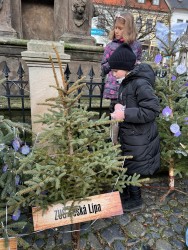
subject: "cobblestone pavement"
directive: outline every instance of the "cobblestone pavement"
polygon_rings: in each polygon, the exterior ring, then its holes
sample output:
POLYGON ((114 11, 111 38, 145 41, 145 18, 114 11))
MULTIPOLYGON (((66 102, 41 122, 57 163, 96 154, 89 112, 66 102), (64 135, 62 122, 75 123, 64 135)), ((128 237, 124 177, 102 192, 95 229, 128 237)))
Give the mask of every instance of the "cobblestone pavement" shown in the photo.
MULTIPOLYGON (((188 249, 185 244, 185 232, 188 227, 188 179, 181 179, 175 180, 175 186, 176 190, 161 201, 161 197, 168 192, 168 181, 167 177, 162 177, 157 179, 153 179, 150 183, 146 184, 142 187, 142 193, 145 206, 143 210, 138 212, 126 213, 122 215, 111 218, 98 220, 94 222, 81 223, 81 236, 80 249, 83 250, 160 250, 184 250, 188 249)), ((30 250, 37 249, 52 250, 72 250, 71 241, 71 226, 65 226, 54 230, 52 229, 41 232, 32 236, 22 237, 26 240, 31 244, 30 250)))

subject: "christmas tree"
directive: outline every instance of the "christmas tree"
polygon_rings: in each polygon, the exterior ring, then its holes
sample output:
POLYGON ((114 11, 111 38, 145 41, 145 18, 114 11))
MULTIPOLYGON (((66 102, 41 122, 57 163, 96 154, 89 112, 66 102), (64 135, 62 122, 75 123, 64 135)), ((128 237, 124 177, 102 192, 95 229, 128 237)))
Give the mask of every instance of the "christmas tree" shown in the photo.
MULTIPOLYGON (((1 222, 0 231, 1 237, 6 238, 5 242, 8 247, 8 238, 15 236, 20 232, 22 232, 27 222, 23 220, 20 220, 21 213, 21 209, 12 209, 11 213, 8 212, 9 203, 9 199, 14 196, 19 189, 22 182, 22 176, 17 173, 19 167, 19 163, 20 159, 25 157, 30 151, 30 147, 24 142, 20 138, 20 133, 23 137, 23 131, 29 131, 29 127, 25 125, 13 122, 0 116, 0 164, 1 168, 0 185, 0 193, 1 199, 0 206, 1 222)), ((22 245, 27 246, 27 243, 20 238, 18 242, 22 245)))
POLYGON ((183 25, 175 24, 172 28, 170 24, 168 28, 163 24, 159 24, 158 34, 159 46, 161 50, 161 54, 156 55, 155 62, 157 65, 157 73, 156 90, 161 102, 161 113, 158 120, 161 144, 161 151, 162 167, 169 169, 169 173, 170 181, 169 185, 171 190, 174 189, 174 176, 183 174, 187 175, 188 145, 188 102, 187 93, 188 87, 186 66, 180 62, 179 58, 176 59, 178 53, 181 48, 180 39, 181 37, 180 32, 183 25))
POLYGON ((40 116, 38 121, 44 125, 42 132, 38 134, 33 146, 32 151, 26 158, 21 160, 18 173, 24 176, 24 184, 21 189, 8 203, 18 209, 22 206, 38 206, 45 210, 49 205, 59 203, 66 204, 67 201, 78 201, 90 196, 116 190, 122 191, 122 188, 129 184, 140 185, 141 181, 138 175, 130 177, 126 174, 126 169, 122 168, 125 157, 120 157, 120 145, 114 145, 108 140, 109 136, 109 124, 115 122, 109 120, 108 116, 104 115, 98 120, 96 120, 96 112, 87 111, 87 107, 78 106, 78 101, 82 94, 78 94, 78 89, 82 89, 85 85, 82 78, 71 85, 65 80, 62 65, 58 53, 54 47, 57 56, 62 83, 59 82, 52 59, 50 57, 56 85, 50 86, 57 90, 58 96, 47 100, 41 105, 49 105, 48 113, 40 116))

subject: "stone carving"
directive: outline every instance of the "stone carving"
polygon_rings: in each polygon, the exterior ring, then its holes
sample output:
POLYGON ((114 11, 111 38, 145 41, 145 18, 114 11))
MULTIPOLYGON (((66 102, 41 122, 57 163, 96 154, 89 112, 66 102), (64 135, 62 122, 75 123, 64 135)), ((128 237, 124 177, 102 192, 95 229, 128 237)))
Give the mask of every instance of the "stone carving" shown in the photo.
POLYGON ((87 0, 75 0, 73 1, 72 10, 74 14, 74 22, 78 27, 82 26, 85 21, 87 20, 86 13, 85 14, 86 10, 86 6, 87 0))
POLYGON ((0 11, 2 9, 3 3, 4 0, 0 0, 0 11))
POLYGON ((93 17, 95 17, 99 16, 99 12, 97 8, 93 5, 92 8, 93 6, 93 17))

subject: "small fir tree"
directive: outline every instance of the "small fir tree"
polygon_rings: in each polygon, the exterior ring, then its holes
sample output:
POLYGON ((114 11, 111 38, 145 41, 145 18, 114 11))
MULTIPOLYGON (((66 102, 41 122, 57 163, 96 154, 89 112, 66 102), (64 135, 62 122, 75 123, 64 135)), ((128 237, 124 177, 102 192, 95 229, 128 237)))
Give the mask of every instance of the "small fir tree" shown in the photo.
POLYGON ((175 61, 176 54, 179 50, 180 46, 180 37, 172 40, 171 33, 171 26, 169 26, 168 33, 165 33, 166 39, 161 39, 161 37, 158 37, 161 47, 163 53, 156 55, 155 60, 157 67, 157 73, 156 90, 161 102, 161 113, 158 120, 161 144, 161 151, 162 167, 169 169, 170 183, 169 181, 170 190, 174 189, 174 176, 178 174, 181 176, 183 174, 187 175, 188 146, 188 103, 187 92, 188 88, 187 75, 187 71, 186 66, 180 63, 179 59, 175 61), (168 60, 164 63, 161 63, 164 59, 164 58, 168 60))
MULTIPOLYGON (((20 232, 22 232, 27 222, 20 218, 21 214, 21 209, 13 209, 10 214, 8 211, 9 203, 9 199, 14 196, 17 191, 19 191, 22 180, 22 176, 17 173, 19 166, 19 160, 27 155, 30 151, 30 147, 24 142, 20 138, 20 132, 24 130, 29 130, 29 128, 25 125, 17 123, 14 123, 6 118, 5 120, 3 116, 0 116, 0 164, 1 168, 0 185, 0 198, 1 196, 0 209, 1 218, 0 233, 1 237, 5 238, 6 247, 8 244, 8 238, 15 236, 20 232)), ((25 247, 29 245, 19 237, 18 243, 25 247)))
POLYGON ((109 124, 113 123, 105 114, 97 121, 95 117, 97 112, 89 112, 86 107, 78 107, 78 101, 82 93, 75 95, 84 86, 83 79, 76 81, 71 87, 65 79, 60 59, 55 47, 61 75, 62 84, 59 83, 52 59, 50 58, 54 75, 56 86, 50 86, 57 89, 58 96, 47 100, 43 105, 49 105, 48 113, 40 116, 38 122, 42 123, 45 127, 35 140, 32 151, 26 158, 21 160, 21 165, 17 173, 24 175, 25 180, 21 190, 11 199, 10 204, 18 209, 21 206, 39 206, 45 210, 51 204, 59 203, 66 204, 67 201, 74 201, 83 199, 89 196, 111 191, 116 190, 122 191, 122 189, 126 184, 141 185, 138 174, 130 177, 126 174, 126 169, 122 168, 124 158, 120 157, 120 145, 115 146, 108 140, 109 134, 109 124))

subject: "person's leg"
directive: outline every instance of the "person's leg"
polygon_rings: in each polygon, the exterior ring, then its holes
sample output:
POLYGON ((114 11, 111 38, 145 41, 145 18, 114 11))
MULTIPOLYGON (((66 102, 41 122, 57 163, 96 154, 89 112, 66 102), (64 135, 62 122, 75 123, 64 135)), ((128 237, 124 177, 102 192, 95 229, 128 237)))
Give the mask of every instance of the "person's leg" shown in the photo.
POLYGON ((126 201, 126 200, 130 198, 129 187, 130 186, 125 186, 127 187, 123 188, 123 192, 121 193, 120 194, 121 200, 123 205, 126 201))
POLYGON ((123 209, 125 212, 129 212, 138 210, 142 208, 143 207, 143 203, 141 195, 141 188, 137 186, 133 186, 131 185, 130 184, 129 189, 130 198, 124 201, 123 205, 123 209))

